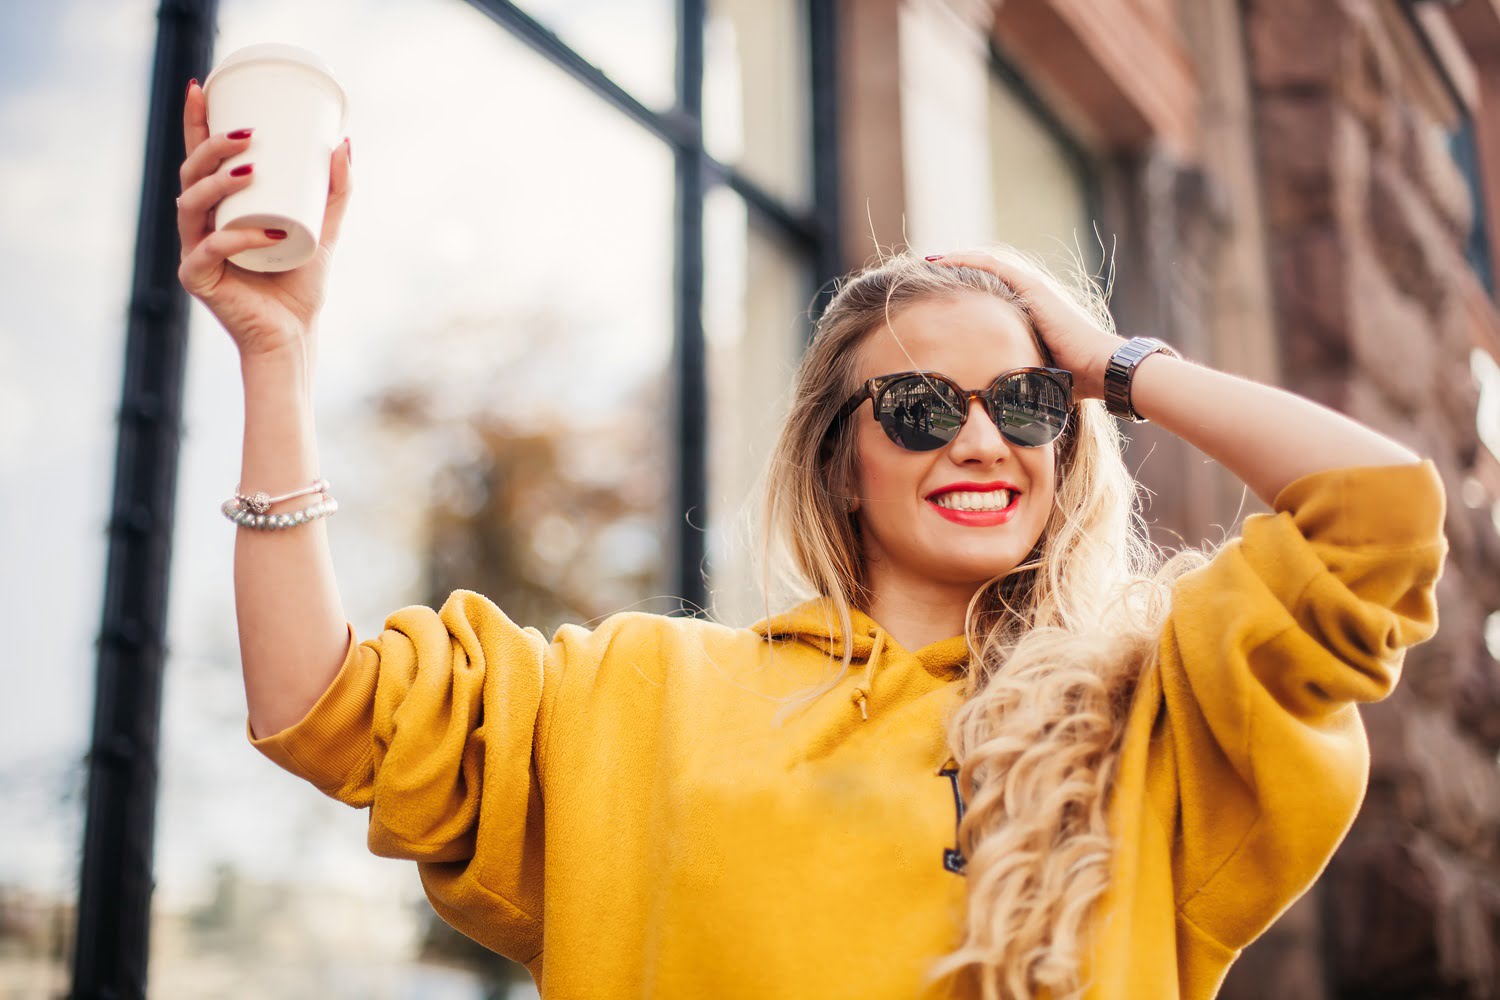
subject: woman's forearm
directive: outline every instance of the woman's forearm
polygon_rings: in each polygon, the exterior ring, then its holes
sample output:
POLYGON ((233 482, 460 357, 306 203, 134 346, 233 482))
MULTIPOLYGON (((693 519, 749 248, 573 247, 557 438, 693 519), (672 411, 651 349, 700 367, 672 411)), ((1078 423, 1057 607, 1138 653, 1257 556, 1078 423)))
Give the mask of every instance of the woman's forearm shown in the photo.
MULTIPOLYGON (((347 625, 333 570, 325 517, 297 527, 273 531, 237 527, 234 568, 235 598, 248 711, 252 731, 257 738, 273 734, 300 720, 328 687, 342 663, 347 644, 347 625)), ((246 414, 241 489, 278 495, 304 488, 320 477, 312 407, 311 374, 306 356, 300 352, 249 357, 241 361, 246 414)), ((273 504, 272 513, 301 510, 320 499, 312 494, 273 504)))
POLYGON ((1135 371, 1131 391, 1132 405, 1139 414, 1198 448, 1233 473, 1270 507, 1281 489, 1301 476, 1330 468, 1413 463, 1423 460, 1411 449, 1332 409, 1292 393, 1157 352, 1145 358, 1135 371))

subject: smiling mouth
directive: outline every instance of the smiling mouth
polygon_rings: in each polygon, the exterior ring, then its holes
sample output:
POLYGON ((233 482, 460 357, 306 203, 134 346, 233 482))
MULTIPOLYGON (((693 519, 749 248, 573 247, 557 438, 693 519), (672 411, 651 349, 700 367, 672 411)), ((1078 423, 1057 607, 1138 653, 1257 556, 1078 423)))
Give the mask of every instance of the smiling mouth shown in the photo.
POLYGON ((1018 508, 1021 494, 1017 493, 1011 495, 1006 507, 967 506, 971 501, 959 494, 945 494, 925 500, 933 510, 950 522, 968 526, 988 526, 1002 524, 1010 520, 1018 508), (954 497, 949 503, 959 503, 965 506, 946 506, 938 501, 946 497, 954 497))
POLYGON ((1013 506, 1020 495, 1018 491, 1001 489, 997 490, 975 491, 952 490, 928 497, 928 502, 942 509, 968 513, 991 512, 1003 510, 1013 506))

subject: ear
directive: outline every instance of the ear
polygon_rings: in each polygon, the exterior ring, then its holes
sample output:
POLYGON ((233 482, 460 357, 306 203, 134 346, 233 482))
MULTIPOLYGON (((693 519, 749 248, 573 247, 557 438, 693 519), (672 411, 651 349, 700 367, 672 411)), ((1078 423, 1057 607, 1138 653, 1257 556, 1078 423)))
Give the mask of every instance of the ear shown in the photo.
POLYGON ((840 463, 837 458, 837 449, 830 447, 826 452, 822 467, 829 485, 829 492, 834 498, 834 507, 844 509, 846 513, 852 513, 859 508, 857 458, 851 455, 847 463, 840 463), (842 470, 835 467, 841 464, 846 465, 842 470))

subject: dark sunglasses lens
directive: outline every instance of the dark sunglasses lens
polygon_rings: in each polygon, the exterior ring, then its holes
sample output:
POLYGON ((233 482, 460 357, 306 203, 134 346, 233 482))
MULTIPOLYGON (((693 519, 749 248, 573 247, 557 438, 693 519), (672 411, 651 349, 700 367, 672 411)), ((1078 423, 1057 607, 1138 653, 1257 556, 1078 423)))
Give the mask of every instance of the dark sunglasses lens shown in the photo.
POLYGON ((882 395, 877 416, 890 439, 907 450, 926 451, 942 447, 955 437, 962 422, 962 417, 957 395, 947 383, 930 378, 909 377, 890 385, 882 395))
POLYGON ((1063 385, 1041 373, 1031 372, 1012 376, 998 387, 998 412, 991 415, 1007 439, 1020 446, 1037 447, 1053 441, 1063 430, 1068 416, 1069 402, 1063 385))

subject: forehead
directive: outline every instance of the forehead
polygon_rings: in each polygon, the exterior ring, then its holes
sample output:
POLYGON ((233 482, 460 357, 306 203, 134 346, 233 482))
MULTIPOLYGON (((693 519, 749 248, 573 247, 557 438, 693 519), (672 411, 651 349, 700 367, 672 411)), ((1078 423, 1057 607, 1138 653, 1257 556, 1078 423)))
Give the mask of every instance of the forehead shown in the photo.
POLYGON ((938 371, 953 378, 966 388, 982 387, 1003 371, 1020 367, 1045 365, 1028 323, 1017 307, 990 294, 964 292, 950 298, 918 300, 892 316, 889 326, 882 322, 862 343, 857 373, 859 381, 894 372, 918 369, 938 371))

